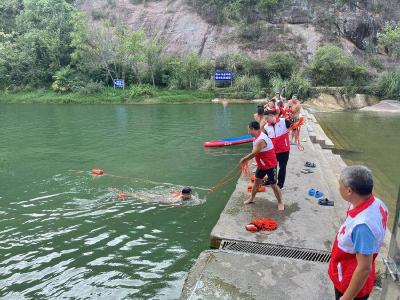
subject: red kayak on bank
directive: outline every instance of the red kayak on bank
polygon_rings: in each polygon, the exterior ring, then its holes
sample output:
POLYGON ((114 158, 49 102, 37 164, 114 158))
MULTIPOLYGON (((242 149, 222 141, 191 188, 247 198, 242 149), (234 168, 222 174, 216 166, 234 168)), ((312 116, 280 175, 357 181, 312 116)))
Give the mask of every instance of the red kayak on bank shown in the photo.
POLYGON ((245 135, 243 136, 227 138, 205 142, 203 145, 205 147, 221 147, 237 145, 247 143, 249 143, 253 141, 253 137, 250 135, 245 135))

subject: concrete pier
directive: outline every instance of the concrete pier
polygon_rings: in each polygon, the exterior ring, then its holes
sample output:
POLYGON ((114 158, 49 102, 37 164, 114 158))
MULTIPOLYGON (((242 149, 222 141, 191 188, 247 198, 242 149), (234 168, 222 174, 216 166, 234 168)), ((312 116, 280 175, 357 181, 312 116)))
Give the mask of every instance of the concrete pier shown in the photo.
POLYGON ((301 140, 305 151, 300 151, 296 145, 292 145, 287 171, 285 187, 282 192, 285 204, 285 212, 279 212, 273 191, 269 189, 263 193, 258 193, 254 204, 246 205, 242 204, 250 195, 247 189, 249 178, 240 176, 236 188, 211 233, 210 247, 219 250, 209 250, 202 253, 189 273, 182 291, 181 299, 334 299, 334 291, 327 274, 328 261, 319 261, 316 257, 328 255, 335 235, 345 217, 348 205, 340 196, 338 189, 338 175, 345 164, 340 156, 333 154, 330 149, 334 146, 318 124, 313 116, 304 111, 307 121, 301 132, 301 140), (255 233, 246 231, 245 227, 255 216, 274 218, 280 225, 274 232, 259 232, 255 233), (322 191, 325 197, 335 201, 335 207, 319 206, 317 198, 307 195, 310 188, 322 191), (315 162, 313 173, 305 174, 301 172, 306 161, 315 162), (231 243, 234 248, 224 247, 231 243))

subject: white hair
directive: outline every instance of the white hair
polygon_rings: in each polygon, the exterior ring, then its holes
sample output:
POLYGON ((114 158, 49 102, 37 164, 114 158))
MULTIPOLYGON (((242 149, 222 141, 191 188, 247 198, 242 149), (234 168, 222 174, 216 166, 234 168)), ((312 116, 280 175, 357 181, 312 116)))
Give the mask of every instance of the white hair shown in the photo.
POLYGON ((372 173, 370 169, 364 166, 358 165, 352 165, 354 166, 349 166, 343 169, 340 176, 343 183, 345 187, 351 187, 352 191, 362 196, 368 196, 372 193, 373 187, 373 178, 372 173))

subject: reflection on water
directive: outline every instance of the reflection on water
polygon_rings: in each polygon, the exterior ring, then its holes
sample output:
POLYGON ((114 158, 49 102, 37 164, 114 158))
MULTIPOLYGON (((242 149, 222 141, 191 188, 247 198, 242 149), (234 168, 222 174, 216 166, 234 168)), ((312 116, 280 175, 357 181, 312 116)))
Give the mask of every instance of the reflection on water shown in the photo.
POLYGON ((0 105, 0 135, 2 139, 0 149, 0 298, 13 299, 85 298, 106 299, 174 299, 178 298, 186 273, 201 251, 209 247, 209 234, 234 187, 235 180, 215 192, 207 194, 207 187, 211 187, 228 173, 244 153, 248 152, 250 145, 227 149, 203 149, 202 142, 220 137, 243 135, 254 105, 230 105, 225 108, 215 105, 155 105, 145 106, 101 105, 97 106, 63 105, 0 105), (193 186, 195 200, 203 199, 202 205, 165 205, 159 200, 171 197, 168 192, 186 185, 193 186), (120 202, 112 188, 137 195, 120 202), (87 172, 93 168, 102 168, 107 173, 120 176, 92 176, 87 172), (69 170, 84 170, 79 172, 69 170))
POLYGON ((368 166, 373 171, 375 184, 375 193, 388 205, 390 212, 391 222, 393 222, 395 207, 400 181, 399 173, 400 159, 399 151, 400 147, 400 115, 394 114, 353 111, 351 112, 317 113, 316 115, 320 124, 334 143, 336 148, 335 152, 341 155, 344 160, 349 164, 362 164, 368 166))

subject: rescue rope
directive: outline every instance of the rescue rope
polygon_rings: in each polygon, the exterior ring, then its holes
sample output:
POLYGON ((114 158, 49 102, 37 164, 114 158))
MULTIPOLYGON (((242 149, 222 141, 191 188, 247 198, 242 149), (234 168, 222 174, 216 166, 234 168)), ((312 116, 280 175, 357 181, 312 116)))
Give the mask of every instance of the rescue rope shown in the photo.
MULTIPOLYGON (((238 174, 239 176, 242 171, 245 176, 250 176, 249 166, 246 164, 241 169, 236 166, 232 169, 216 184, 210 188, 191 186, 192 188, 206 191, 205 196, 215 191, 227 183, 237 178, 238 174)), ((163 182, 159 182, 142 178, 125 176, 121 176, 105 172, 100 175, 116 178, 133 180, 146 182, 148 183, 164 185, 176 187, 178 185, 171 183, 163 182)), ((89 171, 75 170, 71 169, 70 171, 80 173, 88 173, 93 175, 93 173, 89 171)), ((121 194, 117 196, 123 198, 127 196, 122 192, 121 194)))
POLYGON ((268 231, 268 232, 263 234, 270 234, 275 230, 278 228, 278 222, 271 218, 266 218, 259 216, 257 216, 254 212, 252 221, 246 226, 246 230, 255 232, 256 231, 268 231))
POLYGON ((228 172, 226 176, 220 180, 217 184, 210 188, 208 192, 205 194, 207 195, 213 192, 224 185, 225 184, 235 179, 242 171, 241 169, 238 169, 238 166, 236 166, 229 172, 228 172))
MULTIPOLYGON (((102 175, 104 176, 108 176, 116 178, 133 180, 146 182, 149 183, 176 187, 178 184, 169 183, 165 182, 160 182, 149 180, 144 178, 132 177, 115 175, 110 173, 104 173, 102 175)), ((74 170, 73 169, 69 170, 69 171, 81 173, 87 173, 92 174, 90 171, 74 170)), ((202 187, 190 186, 193 188, 200 190, 208 191, 211 189, 202 187)))

